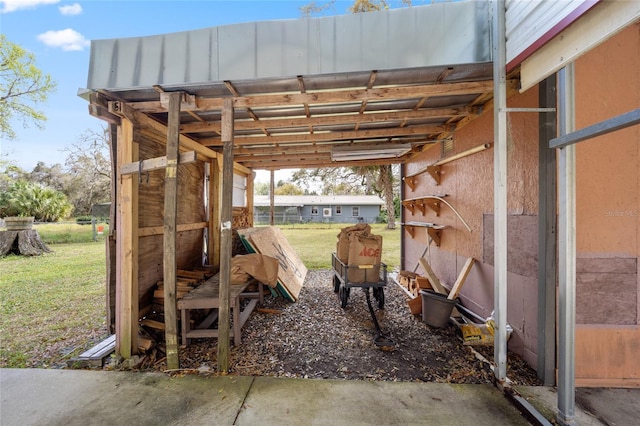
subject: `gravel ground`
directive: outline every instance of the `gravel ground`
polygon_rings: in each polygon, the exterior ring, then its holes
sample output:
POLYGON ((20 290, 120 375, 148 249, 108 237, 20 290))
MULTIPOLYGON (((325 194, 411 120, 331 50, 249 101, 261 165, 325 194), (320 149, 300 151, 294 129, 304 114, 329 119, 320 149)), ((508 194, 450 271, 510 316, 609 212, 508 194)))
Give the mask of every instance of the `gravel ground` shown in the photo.
MULTIPOLYGON (((399 287, 390 281, 385 290, 385 309, 379 309, 375 300, 371 297, 378 321, 384 333, 395 342, 395 346, 383 350, 374 343, 375 327, 369 312, 364 291, 358 288, 352 288, 347 307, 342 310, 337 294, 333 292, 333 272, 329 270, 309 271, 298 301, 292 304, 281 298, 266 297, 264 307, 282 312, 278 314, 254 311, 242 330, 242 345, 238 348, 231 346, 230 359, 231 374, 250 376, 265 376, 362 380, 407 381, 423 381, 457 383, 489 383, 492 379, 492 373, 488 364, 477 357, 471 347, 463 345, 458 331, 452 324, 442 329, 428 326, 417 316, 411 315, 406 304, 406 296, 399 287)), ((215 373, 217 348, 215 339, 194 339, 188 347, 179 349, 181 369, 215 373)), ((516 384, 531 385, 539 384, 535 371, 516 355, 509 353, 508 378, 516 384)), ((163 361, 143 363, 159 370, 166 368, 163 361)), ((476 348, 488 358, 492 358, 492 347, 476 348)))

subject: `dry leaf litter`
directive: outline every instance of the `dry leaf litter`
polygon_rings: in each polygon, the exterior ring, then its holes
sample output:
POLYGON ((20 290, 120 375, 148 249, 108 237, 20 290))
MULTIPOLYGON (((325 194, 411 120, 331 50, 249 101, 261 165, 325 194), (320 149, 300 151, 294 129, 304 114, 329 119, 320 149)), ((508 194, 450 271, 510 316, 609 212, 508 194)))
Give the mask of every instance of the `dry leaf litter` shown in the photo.
MULTIPOLYGON (((342 310, 338 296, 333 290, 333 270, 309 271, 297 303, 292 303, 281 298, 265 297, 263 308, 280 311, 276 313, 253 312, 242 330, 242 345, 230 349, 230 374, 246 376, 265 376, 322 379, 443 382, 450 383, 490 383, 494 377, 487 359, 492 359, 493 347, 473 347, 465 346, 456 327, 450 324, 443 328, 432 327, 421 321, 421 317, 410 314, 407 305, 407 297, 397 285, 390 281, 386 287, 384 308, 380 310, 372 295, 371 299, 381 330, 397 344, 391 351, 384 351, 374 344, 376 330, 368 309, 364 290, 352 287, 347 307, 342 310)), ((217 339, 193 339, 189 346, 180 348, 180 371, 216 374, 217 339)), ((518 356, 509 352, 507 376, 514 384, 533 385, 539 384, 535 371, 518 356)), ((162 370, 166 368, 163 358, 157 360, 146 358, 136 368, 162 370)))

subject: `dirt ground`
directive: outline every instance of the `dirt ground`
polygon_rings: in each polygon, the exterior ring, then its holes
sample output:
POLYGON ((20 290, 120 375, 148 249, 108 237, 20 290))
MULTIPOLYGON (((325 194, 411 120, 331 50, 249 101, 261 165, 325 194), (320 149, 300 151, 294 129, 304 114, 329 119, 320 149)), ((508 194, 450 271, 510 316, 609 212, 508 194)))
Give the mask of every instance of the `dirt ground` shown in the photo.
MULTIPOLYGON (((265 313, 254 311, 242 330, 242 345, 231 348, 230 361, 231 374, 251 376, 264 376, 361 380, 420 381, 458 383, 490 383, 493 376, 489 365, 468 346, 463 345, 458 330, 452 325, 442 328, 431 327, 409 312, 405 295, 399 287, 390 281, 385 290, 384 309, 379 309, 375 299, 371 297, 376 316, 384 334, 396 344, 383 350, 374 343, 375 327, 369 312, 364 291, 358 288, 352 289, 346 309, 341 309, 338 295, 333 291, 332 270, 309 271, 298 301, 294 304, 281 298, 266 297, 264 308, 277 310, 282 313, 265 313)), ((181 369, 215 373, 217 348, 215 339, 194 339, 188 347, 179 349, 181 369)), ((507 377, 516 384, 534 385, 539 384, 535 371, 516 355, 509 352, 507 377)), ((164 361, 151 359, 141 365, 142 369, 164 370, 164 361)), ((493 347, 474 347, 488 359, 492 358, 493 347)))

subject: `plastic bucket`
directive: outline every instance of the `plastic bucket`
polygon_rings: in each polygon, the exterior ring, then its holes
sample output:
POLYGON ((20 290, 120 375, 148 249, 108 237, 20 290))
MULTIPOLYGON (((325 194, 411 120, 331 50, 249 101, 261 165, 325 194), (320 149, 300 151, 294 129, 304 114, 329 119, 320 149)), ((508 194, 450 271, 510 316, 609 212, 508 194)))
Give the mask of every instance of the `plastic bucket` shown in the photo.
POLYGON ((448 299, 447 296, 430 291, 421 290, 420 293, 422 297, 422 320, 429 325, 436 327, 443 327, 447 325, 450 316, 456 301, 448 299))

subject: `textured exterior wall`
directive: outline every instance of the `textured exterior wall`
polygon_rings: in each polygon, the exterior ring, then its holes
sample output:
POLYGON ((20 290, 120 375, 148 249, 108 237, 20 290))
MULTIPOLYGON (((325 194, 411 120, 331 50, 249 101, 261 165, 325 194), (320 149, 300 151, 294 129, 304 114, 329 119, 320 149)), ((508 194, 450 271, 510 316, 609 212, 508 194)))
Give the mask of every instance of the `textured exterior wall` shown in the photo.
MULTIPOLYGON (((577 323, 581 324, 577 339, 576 365, 580 367, 576 376, 586 384, 640 383, 640 362, 637 356, 631 357, 640 344, 640 286, 639 282, 640 198, 640 126, 635 126, 577 145, 577 323), (619 356, 609 360, 616 363, 615 368, 592 368, 615 340, 619 356)), ((443 165, 442 185, 437 186, 427 173, 418 176, 415 192, 405 184, 405 199, 434 194, 448 194, 447 200, 456 208, 472 228, 472 233, 467 231, 448 208, 444 206, 439 218, 432 212, 413 215, 405 209, 405 221, 422 221, 451 226, 444 230, 440 247, 431 246, 427 256, 435 272, 444 282, 452 285, 467 256, 478 259, 462 291, 463 304, 485 317, 493 310, 493 151, 489 150, 443 165)), ((531 365, 536 366, 537 339, 538 161, 538 116, 531 113, 511 113, 509 117, 508 162, 508 322, 515 330, 508 347, 523 355, 531 365)), ((640 107, 640 25, 635 24, 587 54, 576 63, 576 128, 579 129, 640 107)), ((455 154, 493 139, 493 111, 488 111, 455 134, 455 154)), ((419 231, 413 239, 405 230, 403 269, 413 270, 426 245, 427 237, 419 231)), ((404 173, 409 175, 440 159, 440 146, 435 146, 407 165, 404 173)), ((509 107, 537 107, 537 87, 507 100, 509 107)))
MULTIPOLYGON (((640 126, 637 125, 578 144, 576 150, 577 186, 577 256, 576 321, 580 325, 576 334, 576 379, 578 385, 609 386, 640 386, 640 278, 640 140, 640 126)), ((580 129, 640 107, 640 24, 635 24, 576 61, 576 128, 580 129)))

